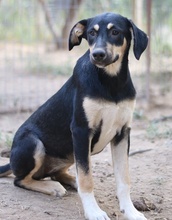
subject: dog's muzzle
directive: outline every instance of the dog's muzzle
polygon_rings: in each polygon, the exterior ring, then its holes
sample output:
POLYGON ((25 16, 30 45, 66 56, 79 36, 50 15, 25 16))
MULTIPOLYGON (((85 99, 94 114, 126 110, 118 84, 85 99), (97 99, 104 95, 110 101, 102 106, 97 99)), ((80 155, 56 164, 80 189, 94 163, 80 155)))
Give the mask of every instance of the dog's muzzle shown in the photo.
POLYGON ((107 53, 104 49, 100 48, 96 48, 98 49, 94 49, 92 52, 91 54, 90 52, 90 59, 93 64, 97 66, 102 68, 117 61, 119 57, 119 55, 115 55, 117 56, 113 59, 112 55, 107 54, 107 53))
POLYGON ((102 49, 96 49, 92 52, 92 56, 95 62, 102 62, 106 59, 106 55, 107 56, 105 51, 102 49))

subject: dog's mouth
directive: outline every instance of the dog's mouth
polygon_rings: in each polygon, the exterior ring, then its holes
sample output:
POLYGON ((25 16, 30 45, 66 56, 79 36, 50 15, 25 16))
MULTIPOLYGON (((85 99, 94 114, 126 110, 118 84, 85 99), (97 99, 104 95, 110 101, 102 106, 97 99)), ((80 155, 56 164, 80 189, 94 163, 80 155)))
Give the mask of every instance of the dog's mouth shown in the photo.
POLYGON ((90 61, 95 65, 100 68, 103 68, 107 66, 116 62, 119 58, 119 54, 116 54, 114 58, 110 55, 108 55, 103 51, 105 50, 99 50, 98 53, 94 51, 91 53, 90 54, 90 61))

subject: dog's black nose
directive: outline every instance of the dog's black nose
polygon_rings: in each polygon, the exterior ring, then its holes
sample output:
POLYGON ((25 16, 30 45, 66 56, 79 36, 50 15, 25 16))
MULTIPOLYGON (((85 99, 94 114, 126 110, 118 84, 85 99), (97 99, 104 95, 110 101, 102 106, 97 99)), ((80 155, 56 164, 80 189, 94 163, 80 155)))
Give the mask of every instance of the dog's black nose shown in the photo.
POLYGON ((92 54, 93 57, 95 61, 103 61, 105 59, 106 55, 105 51, 101 49, 95 49, 92 54))

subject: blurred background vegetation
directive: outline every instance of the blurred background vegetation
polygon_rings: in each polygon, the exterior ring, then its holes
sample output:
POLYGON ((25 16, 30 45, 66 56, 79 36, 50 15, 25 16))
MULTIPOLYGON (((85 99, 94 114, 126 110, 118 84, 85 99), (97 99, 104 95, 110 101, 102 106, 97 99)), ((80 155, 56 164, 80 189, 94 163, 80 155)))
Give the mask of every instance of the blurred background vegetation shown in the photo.
POLYGON ((136 86, 143 98, 150 102, 150 96, 155 97, 159 95, 165 95, 171 91, 172 67, 172 4, 171 0, 163 1, 159 0, 61 0, 0 0, 0 112, 31 110, 35 109, 58 89, 68 76, 72 74, 72 69, 78 57, 88 48, 86 43, 70 52, 67 51, 67 46, 69 32, 72 27, 78 20, 94 16, 99 13, 108 11, 121 14, 133 20, 138 27, 150 35, 150 50, 143 55, 141 61, 137 62, 131 55, 131 67, 132 71, 135 76, 136 86), (64 81, 57 78, 64 76, 64 81), (156 86, 160 84, 161 86, 157 90, 156 86), (141 79, 137 85, 138 78, 141 79), (152 84, 154 89, 151 91, 152 84))
MULTIPOLYGON (((80 19, 92 16, 96 14, 108 11, 116 12, 130 18, 134 18, 134 15, 138 9, 136 2, 139 0, 106 0, 108 1, 98 0, 93 1, 89 0, 44 0, 1 0, 0 15, 0 41, 6 40, 14 42, 30 44, 37 43, 41 41, 50 42, 52 41, 52 33, 45 19, 46 15, 44 14, 47 12, 51 24, 57 36, 66 42, 66 40, 61 34, 65 25, 67 32, 71 26, 67 23, 74 23, 75 18, 80 19), (69 20, 68 15, 72 15, 69 20), (70 12, 73 10, 73 14, 70 12)), ((168 54, 172 54, 172 43, 169 37, 167 40, 166 36, 172 34, 172 12, 171 14, 172 2, 168 0, 164 2, 160 0, 152 0, 152 29, 153 37, 159 45, 159 50, 168 54)), ((146 1, 140 0, 142 8, 139 8, 138 14, 143 14, 141 23, 146 24, 146 1)))
MULTIPOLYGON (((93 1, 89 0, 4 0, 0 0, 0 40, 26 44, 40 43, 40 41, 47 43, 52 43, 53 39, 52 27, 55 33, 61 44, 57 45, 57 48, 60 47, 64 48, 62 41, 64 41, 66 45, 67 39, 61 34, 65 31, 62 29, 66 28, 68 33, 71 27, 77 20, 93 16, 99 13, 108 12, 108 11, 122 14, 127 17, 131 18, 137 21, 135 14, 141 14, 142 24, 141 24, 146 30, 146 0, 97 0, 93 1), (137 2, 141 1, 140 7, 138 9, 137 2), (47 12, 49 21, 46 20, 46 14, 47 12), (48 21, 51 24, 51 29, 48 23, 48 21)), ((172 53, 172 42, 169 36, 172 36, 172 12, 171 14, 172 4, 171 0, 166 0, 164 3, 160 0, 152 0, 152 12, 151 16, 152 30, 152 35, 154 39, 153 46, 153 52, 161 52, 171 56, 172 53), (158 51, 157 50, 157 42, 158 44, 158 51)))

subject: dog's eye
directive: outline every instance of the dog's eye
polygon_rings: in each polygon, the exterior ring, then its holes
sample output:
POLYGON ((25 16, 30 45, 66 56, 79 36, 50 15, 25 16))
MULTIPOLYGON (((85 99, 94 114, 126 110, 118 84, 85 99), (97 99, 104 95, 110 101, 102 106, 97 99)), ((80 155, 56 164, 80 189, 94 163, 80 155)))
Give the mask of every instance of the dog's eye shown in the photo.
POLYGON ((111 33, 114 37, 115 36, 119 34, 119 31, 118 31, 114 29, 113 29, 111 33))
POLYGON ((94 36, 96 36, 96 31, 95 30, 91 30, 89 33, 89 35, 94 36))

